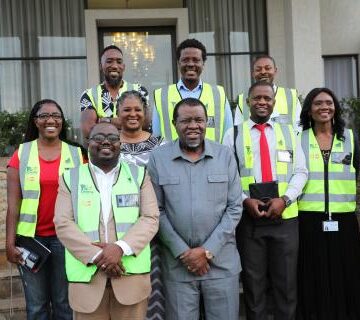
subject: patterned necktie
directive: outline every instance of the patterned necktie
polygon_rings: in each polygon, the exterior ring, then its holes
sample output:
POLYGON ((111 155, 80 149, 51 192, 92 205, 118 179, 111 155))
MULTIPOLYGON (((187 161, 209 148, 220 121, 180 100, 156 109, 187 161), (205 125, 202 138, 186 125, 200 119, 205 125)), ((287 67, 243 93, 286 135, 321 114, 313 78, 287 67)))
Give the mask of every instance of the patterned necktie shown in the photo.
POLYGON ((254 127, 260 131, 260 148, 261 166, 262 178, 262 182, 268 182, 273 180, 272 178, 272 174, 270 156, 268 144, 267 139, 265 133, 265 128, 266 128, 268 124, 264 123, 265 124, 256 124, 254 127))

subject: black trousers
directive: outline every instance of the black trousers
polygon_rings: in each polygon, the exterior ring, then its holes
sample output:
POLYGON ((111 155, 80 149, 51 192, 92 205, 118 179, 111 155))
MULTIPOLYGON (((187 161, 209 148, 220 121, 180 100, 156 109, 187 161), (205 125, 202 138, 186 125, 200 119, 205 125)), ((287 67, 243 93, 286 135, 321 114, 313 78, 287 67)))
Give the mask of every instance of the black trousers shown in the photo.
POLYGON ((297 260, 299 240, 298 233, 298 222, 297 218, 285 220, 280 224, 259 226, 255 226, 252 218, 245 211, 236 231, 239 252, 243 269, 242 276, 247 320, 267 320, 267 292, 270 285, 273 294, 274 302, 274 320, 294 320, 296 315, 297 293, 297 260))

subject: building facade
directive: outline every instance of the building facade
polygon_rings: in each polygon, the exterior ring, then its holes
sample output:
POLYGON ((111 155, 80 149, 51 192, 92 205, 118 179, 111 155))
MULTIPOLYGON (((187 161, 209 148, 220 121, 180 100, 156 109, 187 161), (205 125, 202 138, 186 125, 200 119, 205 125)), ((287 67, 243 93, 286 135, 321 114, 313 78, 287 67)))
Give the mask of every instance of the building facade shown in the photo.
POLYGON ((126 66, 125 79, 132 82, 140 82, 150 90, 175 82, 178 78, 175 53, 176 45, 186 38, 196 38, 205 44, 208 54, 203 77, 206 81, 223 85, 230 100, 235 100, 238 93, 246 91, 251 83, 250 68, 251 61, 254 56, 268 53, 275 58, 279 70, 277 84, 296 88, 304 96, 314 87, 327 85, 341 97, 359 96, 360 25, 357 21, 360 5, 359 0, 220 0, 50 0, 0 0, 0 109, 12 112, 30 108, 38 99, 51 98, 59 102, 75 128, 79 125, 79 97, 84 89, 94 85, 100 81, 99 62, 99 53, 104 46, 114 43, 124 49, 126 66))

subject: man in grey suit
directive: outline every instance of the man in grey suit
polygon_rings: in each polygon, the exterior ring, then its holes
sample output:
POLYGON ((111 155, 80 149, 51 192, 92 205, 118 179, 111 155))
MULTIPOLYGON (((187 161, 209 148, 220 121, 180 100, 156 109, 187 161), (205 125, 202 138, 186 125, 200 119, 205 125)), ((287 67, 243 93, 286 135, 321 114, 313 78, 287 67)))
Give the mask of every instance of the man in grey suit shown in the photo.
POLYGON ((205 316, 207 320, 223 319, 232 320, 239 320, 239 280, 240 263, 235 240, 235 229, 240 219, 242 210, 241 199, 242 192, 234 156, 229 148, 205 139, 207 116, 206 108, 199 99, 187 98, 177 103, 174 109, 173 120, 179 139, 162 146, 152 152, 148 165, 148 169, 157 196, 160 213, 160 227, 159 231, 162 250, 162 262, 166 302, 166 318, 174 320, 199 320, 199 301, 201 295, 204 302, 205 316))

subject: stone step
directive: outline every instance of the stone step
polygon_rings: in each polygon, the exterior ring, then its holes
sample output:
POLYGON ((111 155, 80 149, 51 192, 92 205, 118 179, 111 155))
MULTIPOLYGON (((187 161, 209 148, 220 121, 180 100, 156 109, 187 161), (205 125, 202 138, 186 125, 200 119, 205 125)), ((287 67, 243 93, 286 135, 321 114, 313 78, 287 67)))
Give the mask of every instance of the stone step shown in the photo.
POLYGON ((13 297, 12 301, 10 298, 6 299, 0 299, 0 320, 25 320, 26 318, 26 306, 24 297, 13 297), (11 316, 10 314, 10 310, 12 304, 12 308, 13 312, 11 316))
POLYGON ((0 270, 0 299, 6 299, 11 297, 11 290, 12 292, 13 297, 23 297, 24 295, 22 281, 19 275, 18 269, 16 267, 11 270, 10 269, 6 270, 0 270))

